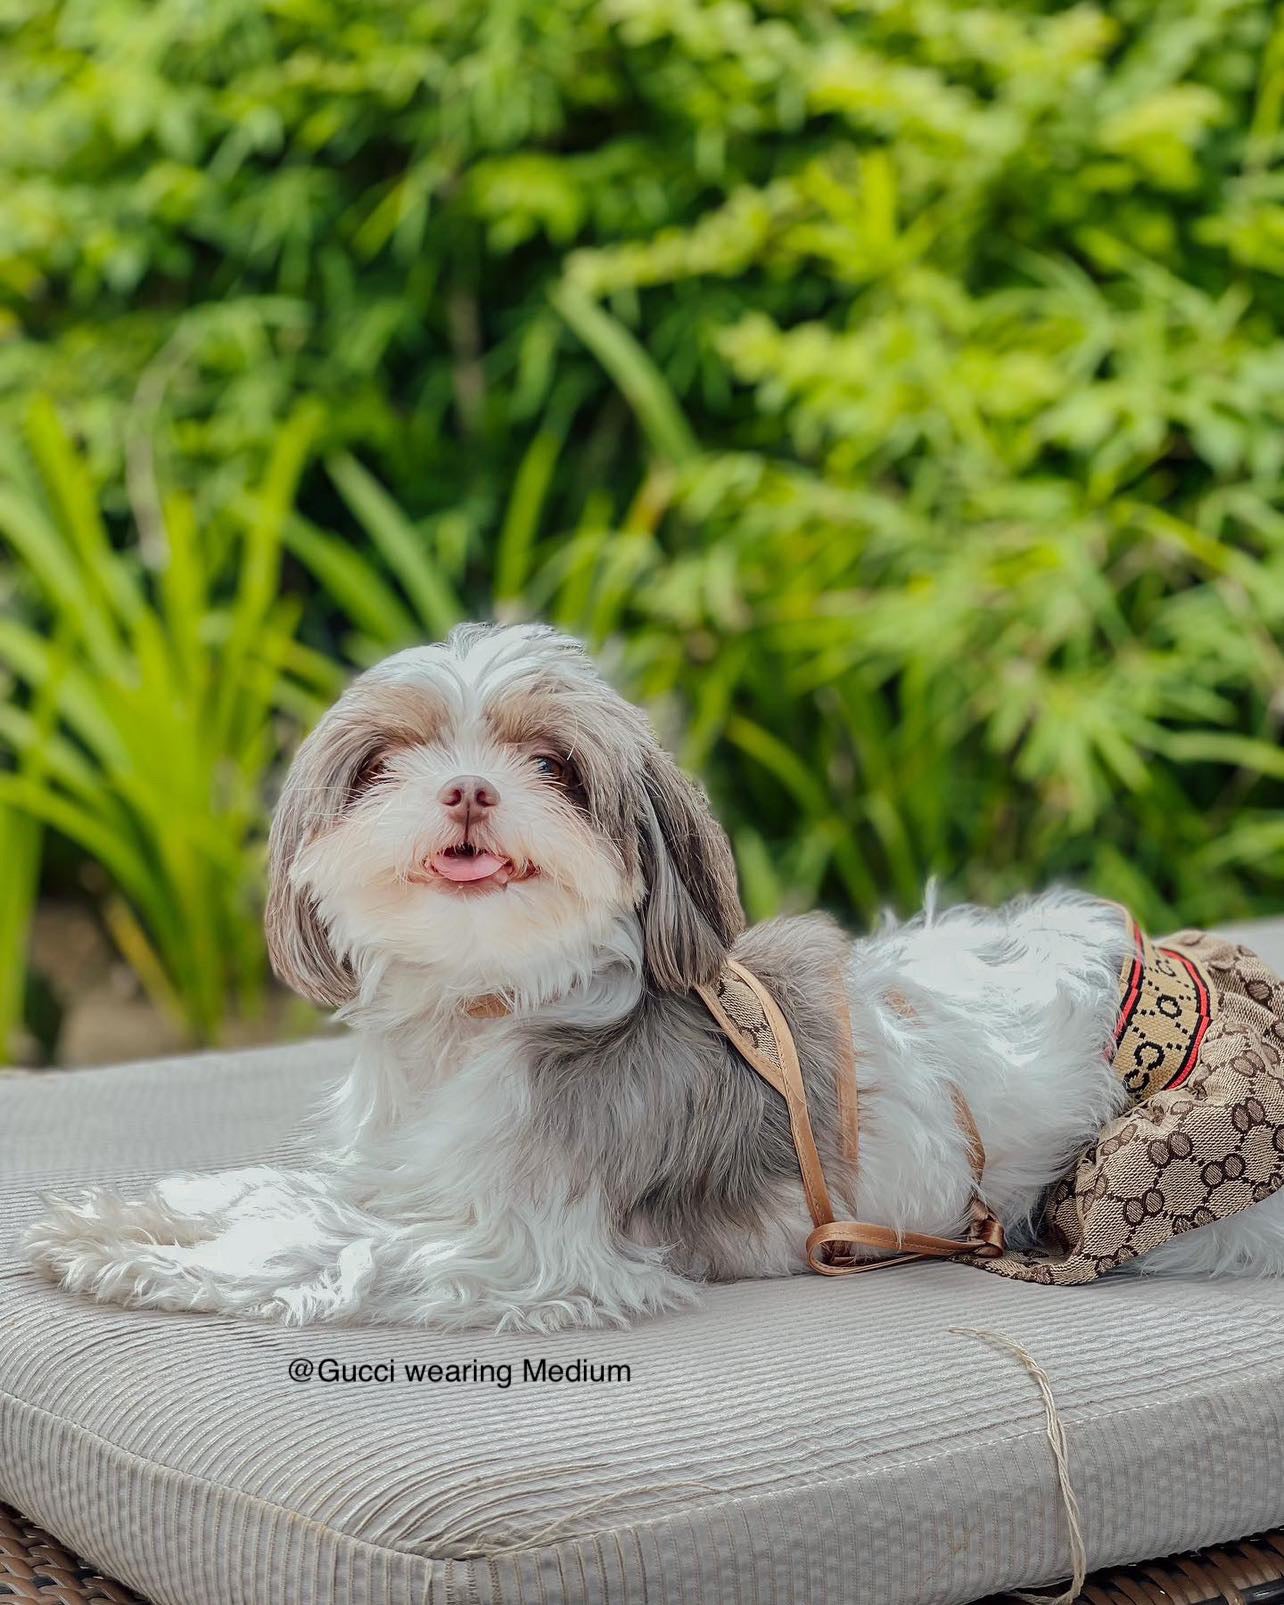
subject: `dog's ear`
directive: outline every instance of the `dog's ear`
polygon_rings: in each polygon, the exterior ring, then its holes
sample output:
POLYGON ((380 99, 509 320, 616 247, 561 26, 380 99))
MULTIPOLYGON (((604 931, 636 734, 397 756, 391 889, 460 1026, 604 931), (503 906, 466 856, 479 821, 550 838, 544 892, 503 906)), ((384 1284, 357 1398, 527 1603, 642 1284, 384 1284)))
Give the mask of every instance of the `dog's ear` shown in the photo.
POLYGON ((274 815, 268 842, 268 896, 264 924, 273 972, 290 988, 316 1004, 337 1008, 352 999, 357 985, 351 966, 335 954, 319 917, 314 899, 308 890, 295 884, 292 871, 300 849, 335 817, 350 784, 349 770, 355 773, 352 741, 333 740, 333 714, 327 715, 298 750, 274 815))
POLYGON ((684 775, 661 748, 649 745, 644 754, 643 803, 640 837, 644 891, 641 911, 645 963, 649 976, 662 990, 681 991, 712 983, 724 963, 729 946, 744 925, 732 852, 727 836, 711 814, 704 792, 684 775))

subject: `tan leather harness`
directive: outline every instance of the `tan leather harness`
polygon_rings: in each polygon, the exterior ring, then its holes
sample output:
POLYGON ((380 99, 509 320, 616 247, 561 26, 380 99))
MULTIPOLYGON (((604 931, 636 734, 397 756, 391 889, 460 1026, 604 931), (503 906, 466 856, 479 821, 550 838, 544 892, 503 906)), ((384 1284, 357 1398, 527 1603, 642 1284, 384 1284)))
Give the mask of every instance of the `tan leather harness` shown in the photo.
MULTIPOLYGON (((741 1057, 781 1095, 787 1106, 805 1197, 814 1224, 805 1244, 809 1268, 826 1276, 847 1275, 923 1259, 969 1256, 993 1258, 1004 1254, 1004 1227, 985 1204, 980 1187, 986 1159, 984 1147, 966 1099, 956 1086, 951 1094, 956 1120, 966 1140, 974 1185, 970 1207, 971 1235, 962 1240, 896 1230, 871 1223, 836 1220, 813 1133, 803 1076, 793 1036, 782 1012, 767 987, 742 965, 730 959, 715 986, 697 988, 698 995, 741 1057), (856 1248, 876 1249, 888 1257, 860 1260, 853 1255, 856 1248), (770 1052, 763 1038, 764 1029, 770 1040, 770 1052)), ((841 984, 836 986, 834 1000, 839 1046, 837 1101, 842 1156, 856 1163, 859 1151, 859 1104, 850 1016, 841 984)))

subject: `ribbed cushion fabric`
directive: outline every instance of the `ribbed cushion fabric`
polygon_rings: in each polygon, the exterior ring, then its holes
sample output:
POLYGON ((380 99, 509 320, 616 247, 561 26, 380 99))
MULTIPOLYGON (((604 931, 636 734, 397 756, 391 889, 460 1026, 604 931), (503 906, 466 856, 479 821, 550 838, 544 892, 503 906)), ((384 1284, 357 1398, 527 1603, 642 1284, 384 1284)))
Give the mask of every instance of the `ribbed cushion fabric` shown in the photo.
POLYGON ((962 1265, 915 1266, 868 1278, 740 1284, 708 1291, 702 1309, 623 1332, 501 1337, 369 1328, 292 1330, 204 1315, 153 1314, 92 1305, 55 1289, 19 1262, 15 1239, 46 1189, 101 1179, 132 1187, 169 1170, 287 1159, 301 1149, 300 1119, 350 1050, 333 1042, 96 1071, 0 1077, 0 1495, 159 1605, 441 1605, 572 1601, 749 1605, 930 1605, 1058 1578, 1068 1571, 1066 1531, 1038 1392, 1019 1362, 955 1328, 980 1327, 1017 1340, 1048 1373, 1064 1421, 1090 1566, 1136 1560, 1284 1523, 1284 1284, 1106 1281, 1081 1289, 1004 1282, 962 1265), (397 1364, 395 1382, 290 1381, 295 1358, 397 1364), (407 1364, 512 1364, 513 1383, 408 1381, 407 1364), (629 1381, 525 1381, 522 1362, 628 1366, 629 1381))

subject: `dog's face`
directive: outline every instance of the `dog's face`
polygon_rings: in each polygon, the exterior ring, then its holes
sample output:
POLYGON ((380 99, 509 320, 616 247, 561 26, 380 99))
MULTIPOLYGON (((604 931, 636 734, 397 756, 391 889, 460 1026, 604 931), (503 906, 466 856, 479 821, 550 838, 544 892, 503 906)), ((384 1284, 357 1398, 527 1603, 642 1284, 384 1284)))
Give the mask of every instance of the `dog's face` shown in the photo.
POLYGON ((539 970, 555 974, 560 956, 579 953, 623 915, 640 918, 647 978, 654 987, 684 989, 711 980, 742 921, 729 845, 698 791, 659 747, 645 717, 605 685, 577 643, 542 626, 461 626, 441 645, 401 652, 359 678, 305 740, 287 779, 270 839, 269 947, 277 974, 307 997, 333 1007, 352 999, 361 973, 388 960, 424 968, 426 985, 456 998, 504 992, 539 970))

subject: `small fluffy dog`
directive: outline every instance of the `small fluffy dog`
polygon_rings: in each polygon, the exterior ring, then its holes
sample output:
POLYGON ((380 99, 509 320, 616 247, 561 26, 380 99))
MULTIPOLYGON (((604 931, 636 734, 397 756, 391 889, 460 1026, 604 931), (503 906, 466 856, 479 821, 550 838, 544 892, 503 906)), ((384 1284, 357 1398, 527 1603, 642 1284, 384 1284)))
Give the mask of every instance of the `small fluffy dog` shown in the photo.
MULTIPOLYGON (((577 643, 545 627, 465 625, 440 645, 400 652, 356 680, 300 748, 272 825, 267 926, 275 970, 302 995, 338 1010, 357 1033, 354 1066, 328 1110, 328 1134, 305 1169, 256 1168, 167 1179, 132 1201, 102 1189, 55 1200, 28 1240, 34 1259, 69 1288, 134 1306, 226 1312, 299 1323, 353 1319, 534 1330, 621 1322, 687 1304, 702 1281, 801 1271, 809 1223, 784 1101, 733 1052, 692 990, 715 979, 732 949, 786 1008, 804 1069, 821 1158, 832 1188, 857 1217, 912 1232, 963 1234, 974 1189, 967 1148, 948 1091, 962 1090, 986 1145, 985 1198, 1014 1243, 1030 1242, 1042 1194, 1127 1098, 1106 1061, 1126 938, 1113 904, 1057 892, 991 912, 965 906, 851 940, 826 916, 778 919, 744 932, 731 851, 703 796, 661 749, 644 715, 608 688, 577 643), (841 974, 848 992, 864 1132, 857 1166, 835 1140, 836 1061, 830 983, 841 974)), ((1138 1262, 1144 1270, 1284 1272, 1284 1193, 1236 1216, 1175 1240, 1138 1262)))

